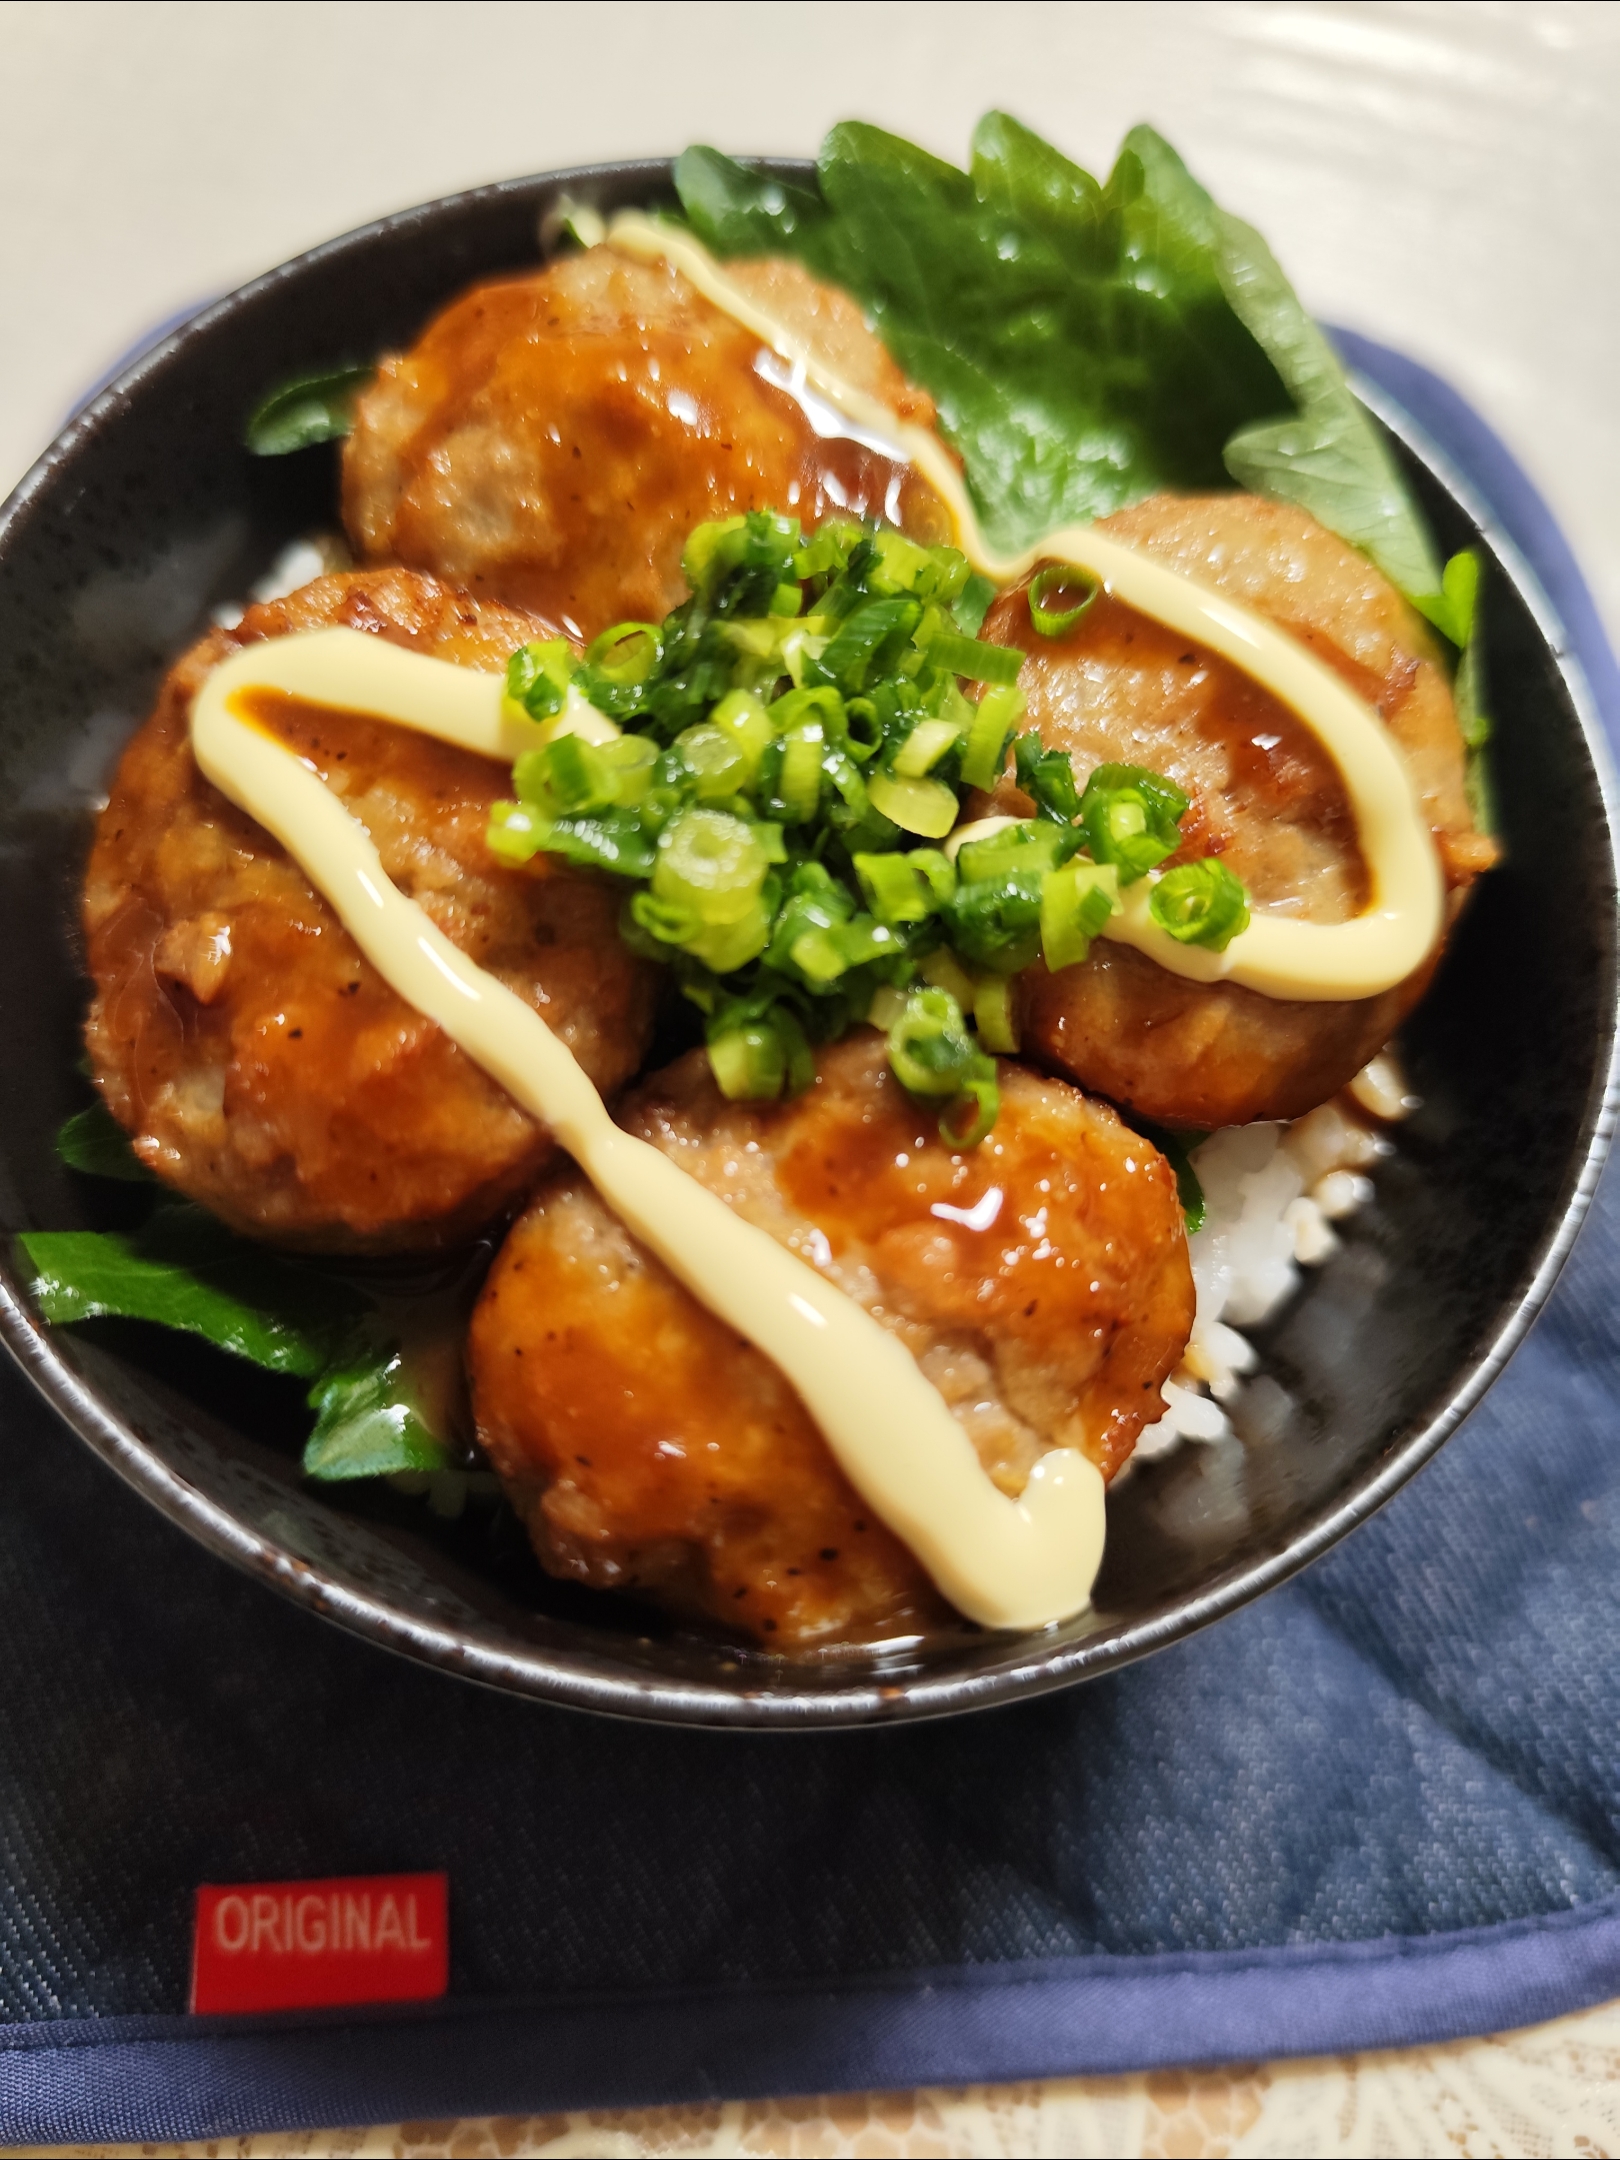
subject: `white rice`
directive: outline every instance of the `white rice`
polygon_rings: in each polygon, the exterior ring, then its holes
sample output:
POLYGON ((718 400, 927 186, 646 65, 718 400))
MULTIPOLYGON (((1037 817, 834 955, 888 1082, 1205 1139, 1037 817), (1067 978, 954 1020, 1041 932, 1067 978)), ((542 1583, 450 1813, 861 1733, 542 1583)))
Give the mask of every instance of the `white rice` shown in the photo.
POLYGON ((1321 1266, 1340 1246, 1334 1227, 1373 1198, 1372 1168, 1393 1146, 1378 1127, 1397 1121, 1416 1107, 1392 1052, 1384 1052, 1340 1096, 1290 1124, 1260 1124, 1218 1130, 1195 1150, 1191 1160, 1205 1192, 1206 1222, 1189 1240, 1197 1298, 1196 1316, 1182 1364, 1165 1386, 1166 1415, 1140 1434, 1133 1461, 1165 1457, 1185 1441, 1210 1443, 1232 1435, 1228 1410, 1260 1360, 1242 1329, 1258 1327, 1278 1313, 1301 1285, 1301 1270, 1321 1266))
POLYGON ((240 624, 248 605, 283 598, 331 571, 352 567, 352 558, 344 540, 338 535, 320 532, 291 541, 279 554, 263 577, 251 587, 247 602, 225 602, 212 609, 212 620, 217 626, 232 630, 240 624))

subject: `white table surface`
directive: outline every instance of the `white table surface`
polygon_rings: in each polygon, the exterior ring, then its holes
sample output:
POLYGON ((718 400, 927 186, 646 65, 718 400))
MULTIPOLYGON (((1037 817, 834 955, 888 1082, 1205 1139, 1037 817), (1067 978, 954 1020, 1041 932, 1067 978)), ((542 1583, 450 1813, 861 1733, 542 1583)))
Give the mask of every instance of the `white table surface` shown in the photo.
MULTIPOLYGON (((0 31, 0 488, 20 477, 79 392, 150 326, 333 234, 414 201, 512 174, 708 141, 737 152, 808 154, 836 118, 869 117, 961 162, 978 113, 1003 105, 1097 171, 1134 120, 1152 119, 1223 202, 1262 227, 1314 311, 1397 345, 1450 377, 1514 447, 1565 523, 1613 633, 1620 630, 1620 8, 1587 0, 1156 4, 719 5, 349 4, 2 0, 0 31)), ((1613 2149, 1614 2011, 1518 2041, 1350 2064, 1224 2074, 1194 2091, 1163 2080, 1097 2081, 997 2097, 940 2096, 761 2117, 618 2120, 613 2150, 1062 2151, 1265 2151, 1613 2149), (1406 2102, 1377 2125, 1347 2097, 1400 2090, 1406 2102)), ((605 2120, 464 2130, 464 2150, 607 2150, 605 2120)), ((347 2149, 400 2150, 398 2132, 380 2132, 347 2149)))

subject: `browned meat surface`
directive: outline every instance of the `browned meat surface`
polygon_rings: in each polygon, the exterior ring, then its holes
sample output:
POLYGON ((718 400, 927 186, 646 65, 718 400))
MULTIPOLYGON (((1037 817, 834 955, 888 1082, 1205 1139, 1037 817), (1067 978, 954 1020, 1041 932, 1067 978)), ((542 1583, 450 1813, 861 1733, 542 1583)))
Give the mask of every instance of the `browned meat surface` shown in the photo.
MULTIPOLYGON (((189 749, 189 703, 208 671, 245 642, 342 623, 420 650, 491 670, 545 624, 395 569, 324 577, 287 599, 253 607, 237 630, 212 632, 171 670, 152 716, 126 750, 96 836, 84 893, 84 920, 96 995, 86 1030, 96 1080, 143 1162, 239 1228, 290 1244, 334 1250, 430 1249, 464 1234, 518 1198, 552 1151, 550 1139, 437 1028, 384 984, 279 845, 201 778, 189 749)), ((399 727, 287 704, 278 724, 369 830, 390 875, 458 946, 538 1009, 604 1089, 621 1084, 641 1061, 650 1028, 652 984, 616 935, 617 894, 543 857, 525 872, 499 867, 483 844, 491 803, 510 786, 507 769, 399 727)))
MULTIPOLYGON (((618 1115, 744 1216, 820 1269, 900 1335, 963 1424, 996 1484, 1017 1495, 1037 1457, 1054 1444, 1078 1445, 1111 1476, 1161 1409, 1160 1383, 1176 1366, 1192 1324, 1193 1288, 1175 1182, 1162 1158, 1104 1107, 1065 1084, 1007 1065, 1001 1119, 977 1151, 953 1152, 889 1074, 882 1037, 864 1029, 821 1056, 816 1084, 788 1106, 725 1103, 700 1052, 683 1060, 630 1099, 618 1115)), ((939 1616, 941 1604, 915 1560, 865 1509, 777 1368, 706 1310, 636 1243, 577 1173, 564 1169, 543 1187, 500 1251, 473 1319, 469 1355, 479 1433, 551 1571, 603 1588, 631 1589, 783 1650, 907 1633, 939 1616)))
MULTIPOLYGON (((400 561, 549 614, 584 639, 621 619, 659 620, 686 595, 678 563, 687 533, 699 522, 762 506, 797 514, 808 528, 840 510, 897 523, 923 540, 951 537, 944 506, 907 468, 843 438, 822 437, 786 388, 783 364, 665 266, 644 266, 601 248, 561 259, 536 274, 478 286, 440 315, 406 354, 386 361, 361 403, 344 458, 344 519, 363 559, 400 561)), ((906 383, 851 301, 787 263, 732 265, 730 273, 790 322, 837 370, 909 418, 929 422, 933 406, 906 383)))
MULTIPOLYGON (((1192 798, 1182 859, 1218 853, 1248 888, 1252 905, 1339 923, 1364 904, 1366 879, 1342 785, 1327 756, 1295 716, 1231 665, 1103 595, 1065 638, 1047 639, 1034 632, 1022 586, 996 602, 983 633, 1030 654, 1020 676, 1042 739, 1070 753, 1081 784, 1098 763, 1134 763, 1173 777, 1192 798)), ((1099 941, 1087 962, 1052 976, 1039 964, 1025 980, 1025 1050, 1139 1113, 1177 1126, 1208 1127, 1298 1115, 1331 1096, 1379 1049, 1426 986, 1433 962, 1382 996, 1350 1002, 1277 1001, 1237 986, 1191 984, 1123 945, 1099 941)), ((1495 859, 1494 843, 1474 831, 1463 790, 1464 755, 1448 687, 1423 624, 1368 561, 1298 510, 1244 495, 1151 498, 1103 522, 1100 529, 1255 608, 1300 638, 1377 710, 1401 749, 1429 819, 1456 911, 1471 880, 1495 859)), ((997 808, 1029 807, 1005 782, 997 808)))

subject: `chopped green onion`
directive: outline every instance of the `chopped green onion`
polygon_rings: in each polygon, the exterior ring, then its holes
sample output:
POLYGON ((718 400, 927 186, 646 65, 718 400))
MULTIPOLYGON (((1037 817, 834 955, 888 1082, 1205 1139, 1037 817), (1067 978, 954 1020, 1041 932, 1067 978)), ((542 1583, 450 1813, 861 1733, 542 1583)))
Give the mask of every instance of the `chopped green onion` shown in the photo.
POLYGON ((958 1001, 944 990, 933 987, 911 991, 903 1011, 887 1031, 891 1067, 907 1091, 926 1100, 949 1100, 938 1129, 950 1145, 964 1148, 978 1144, 992 1127, 1000 1100, 993 1060, 980 1049, 968 1032, 958 1001), (964 1113, 971 1120, 964 1129, 960 1121, 964 1113))
POLYGON ((850 695, 864 688, 875 668, 880 675, 885 648, 908 640, 922 613, 918 603, 908 598, 894 597, 869 601, 846 619, 814 665, 818 679, 850 695))
POLYGON ((486 846, 499 861, 515 865, 526 863, 549 844, 553 821, 527 803, 502 800, 492 804, 490 823, 486 833, 486 846))
POLYGON ((539 848, 558 854, 578 867, 611 871, 619 876, 641 878, 650 877, 656 854, 640 817, 634 811, 618 810, 548 820, 533 811, 531 805, 496 806, 497 815, 505 808, 521 810, 533 819, 532 844, 521 854, 522 832, 515 818, 509 822, 504 848, 498 844, 494 821, 488 836, 492 851, 510 860, 524 861, 539 848))
POLYGON ((745 920, 757 903, 768 867, 764 848, 750 826, 730 813, 705 807, 686 810, 661 834, 652 879, 653 895, 666 903, 690 909, 697 921, 707 925, 730 925, 745 920))
POLYGON ((939 1133, 949 1146, 962 1151, 978 1146, 989 1134, 998 1119, 1000 1105, 999 1084, 992 1061, 986 1059, 989 1072, 978 1072, 965 1077, 962 1091, 939 1120, 939 1133))
POLYGON ((868 761, 882 748, 883 738, 882 719, 873 700, 862 696, 848 700, 845 710, 846 738, 844 746, 849 754, 863 763, 868 761))
POLYGON ((776 699, 767 709, 774 732, 785 735, 802 723, 813 722, 821 728, 827 739, 842 741, 847 729, 844 701, 836 689, 826 684, 795 688, 776 699))
POLYGON ((642 801, 648 793, 657 756, 656 747, 641 736, 619 736, 599 745, 571 733, 560 736, 539 750, 520 755, 514 767, 514 782, 524 802, 551 817, 587 814, 617 805, 632 806, 642 801))
POLYGON ((733 735, 711 722, 685 729, 675 743, 694 779, 698 802, 721 803, 744 791, 751 777, 746 754, 733 735))
POLYGON ((940 946, 925 956, 918 969, 923 981, 948 992, 965 1012, 975 1003, 976 980, 962 965, 948 946, 940 946))
POLYGON ((959 766, 962 784, 988 791, 994 788, 1004 764, 1008 739, 1027 709, 1024 694, 1016 686, 996 685, 985 690, 974 712, 959 766))
MULTIPOLYGON (((729 648, 758 660, 781 659, 786 635, 790 625, 777 618, 762 620, 732 618, 718 625, 718 635, 729 648)), ((801 624, 790 626, 802 629, 801 624)))
POLYGON ((1116 864, 1122 885, 1129 885, 1171 855, 1181 844, 1179 821, 1190 806, 1188 797, 1173 782, 1142 767, 1104 764, 1092 772, 1078 809, 1090 853, 1096 861, 1116 864))
POLYGON ((819 863, 803 863, 792 873, 789 898, 779 914, 765 958, 767 965, 782 973, 797 974, 813 993, 823 992, 852 971, 875 961, 899 961, 906 955, 905 933, 866 914, 857 914, 849 889, 819 863))
POLYGON ((857 916, 834 935, 846 969, 864 966, 875 961, 902 960, 906 951, 906 939, 900 930, 879 922, 872 916, 863 914, 857 916))
POLYGON ((928 838, 942 838, 951 830, 957 819, 958 804, 954 789, 934 778, 908 779, 877 772, 866 783, 872 805, 901 829, 928 838))
POLYGON ((801 933, 789 947, 788 961, 813 989, 825 988, 839 980, 848 970, 849 964, 834 932, 821 928, 812 928, 801 933))
POLYGON ((916 593, 923 578, 932 566, 932 551, 912 541, 900 532, 890 529, 872 536, 878 559, 868 576, 869 587, 874 593, 885 596, 908 595, 916 593))
POLYGON ((643 709, 647 686, 657 669, 663 652, 662 634, 655 625, 625 621, 601 633, 587 649, 578 678, 582 690, 591 703, 614 719, 630 717, 643 709))
POLYGON ((1040 817, 1065 824, 1072 821, 1080 808, 1072 764, 1067 754, 1059 749, 1046 750, 1037 731, 1030 731, 1016 740, 1014 748, 1017 785, 1033 799, 1040 817))
POLYGON ((903 958, 905 947, 903 936, 865 915, 835 930, 811 929, 794 940, 788 955, 789 965, 800 974, 811 991, 822 991, 841 981, 852 970, 874 961, 903 958))
POLYGON ((616 797, 616 777, 598 750, 574 736, 565 736, 538 754, 544 760, 546 786, 558 810, 564 815, 586 813, 611 807, 616 797))
POLYGON ((523 801, 540 808, 549 809, 554 808, 549 781, 550 770, 549 749, 549 744, 540 750, 522 753, 514 763, 513 776, 516 792, 523 801))
POLYGON ((928 647, 928 660, 936 667, 984 683, 1006 686, 1014 685, 1026 656, 1016 648, 989 643, 947 632, 936 637, 928 647))
POLYGON ((903 778, 920 778, 925 776, 960 739, 960 729, 952 722, 941 719, 922 720, 909 734, 894 757, 893 770, 896 776, 903 778))
POLYGON ((1071 566, 1050 564, 1037 571, 1028 588, 1028 609, 1032 625, 1039 635, 1049 638, 1057 638, 1067 633, 1086 613, 1097 599, 1100 587, 1096 580, 1071 566))
POLYGON ((975 638, 996 595, 996 587, 979 573, 972 573, 966 579, 952 607, 952 615, 958 629, 965 636, 975 638))
POLYGON ((630 895, 621 914, 620 933, 632 949, 645 957, 654 957, 662 946, 684 947, 690 939, 701 935, 702 927, 691 908, 684 904, 660 900, 649 890, 638 890, 630 895))
MULTIPOLYGON (((718 1083, 742 1100, 809 1084, 809 1040, 831 1041, 866 1014, 885 1021, 907 1072, 946 1060, 923 1091, 946 1107, 941 1129, 955 1146, 983 1136, 999 1100, 993 1056, 1018 1042, 1011 977, 1045 950, 1052 965, 1074 965, 1106 918, 1118 886, 1171 851, 1181 795, 1154 775, 1117 767, 1097 776, 1087 799, 1103 834, 1105 865, 1071 861, 1089 840, 1070 758, 1028 731, 1014 743, 1017 779, 1039 816, 962 847, 954 864, 939 845, 958 823, 968 789, 994 789, 1027 706, 1016 681, 1023 653, 977 636, 991 593, 958 552, 835 518, 807 537, 795 518, 757 510, 697 527, 682 554, 692 597, 659 624, 621 622, 595 639, 579 661, 564 640, 533 640, 510 663, 507 710, 539 721, 514 769, 516 800, 493 807, 487 841, 497 859, 519 865, 541 852, 627 880, 619 930, 634 952, 675 968, 681 992, 703 1011, 718 1083), (911 1005, 919 976, 935 1005, 911 1005)), ((1087 595, 1040 578, 1031 604, 1055 622, 1087 595)))
POLYGON ((818 527, 814 535, 801 541, 793 559, 793 576, 806 580, 842 571, 847 567, 852 550, 865 536, 862 527, 854 520, 827 519, 818 527))
POLYGON ((682 573, 694 594, 705 596, 717 579, 714 572, 734 567, 734 563, 723 563, 720 558, 723 545, 735 534, 745 531, 745 517, 740 514, 727 519, 699 524, 689 535, 682 551, 681 563, 682 573))
POLYGON ((819 994, 854 970, 876 961, 902 961, 906 953, 905 931, 858 912, 848 887, 817 862, 800 863, 789 880, 788 896, 777 917, 764 964, 780 973, 797 974, 809 990, 819 994))
POLYGON ((1017 825, 960 849, 957 856, 958 889, 943 913, 955 949, 977 970, 1007 975, 1031 964, 1040 947, 1041 896, 1049 874, 1079 843, 1079 834, 1035 825, 1017 825))
POLYGON ((729 1100, 768 1100, 801 1094, 814 1077, 813 1059, 800 1022, 786 1006, 776 1001, 762 1012, 748 1013, 744 1001, 737 1001, 717 1014, 708 1031, 707 1051, 717 1084, 729 1100))
POLYGON ((751 786, 758 772, 761 758, 774 733, 772 722, 761 699, 751 690, 733 690, 723 697, 710 713, 708 724, 724 733, 736 747, 744 762, 745 786, 751 786))
POLYGON ((1115 865, 1073 861, 1046 877, 1041 894, 1040 926, 1042 951, 1048 969, 1054 972, 1085 961, 1092 944, 1118 907, 1118 871, 1115 865))
POLYGON ((789 824, 809 824, 815 816, 821 793, 821 763, 824 738, 821 726, 813 720, 799 723, 783 742, 779 772, 775 792, 789 824))
POLYGON ((911 991, 902 1017, 889 1032, 890 1059, 897 1077, 910 1093, 926 1098, 945 1098, 958 1093, 964 1075, 981 1056, 969 1032, 956 999, 942 989, 930 987, 911 991))
POLYGON ((989 976, 979 980, 975 987, 973 1014, 979 1042, 985 1049, 998 1054, 1015 1054, 1021 1046, 1013 1005, 1011 980, 1004 976, 989 976))
POLYGON ((774 1028, 756 1021, 717 1037, 708 1043, 708 1055, 714 1077, 723 1095, 732 1100, 762 1100, 779 1098, 786 1075, 786 1053, 779 1034, 774 1028))
POLYGON ((585 662, 615 684, 638 684, 646 680, 656 666, 662 647, 661 631, 655 625, 637 622, 623 622, 601 633, 586 650, 585 662))
POLYGON ((925 922, 936 911, 933 890, 904 855, 855 855, 855 873, 868 905, 880 922, 925 922))
POLYGON ((542 722, 561 712, 577 663, 573 651, 564 639, 530 641, 511 654, 506 675, 506 695, 531 719, 542 722))
POLYGON ((1031 964, 1039 951, 1043 888, 1048 874, 1042 866, 1032 863, 1028 868, 1008 868, 994 878, 960 884, 956 895, 943 912, 953 946, 976 970, 1010 975, 1031 964))
POLYGON ((944 545, 935 545, 929 549, 930 569, 919 585, 919 591, 927 586, 927 595, 940 605, 958 610, 968 587, 974 582, 975 576, 965 556, 956 548, 944 545))
MULTIPOLYGON (((795 866, 787 882, 786 897, 777 915, 771 940, 764 957, 766 966, 785 973, 796 965, 794 954, 802 939, 810 933, 831 931, 848 922, 855 912, 855 900, 848 888, 819 862, 807 861, 795 866)), ((841 954, 824 979, 833 980, 845 970, 841 954)), ((820 946, 806 947, 814 970, 820 946)), ((836 946, 825 950, 837 955, 836 946)))
POLYGON ((1017 821, 979 839, 965 842, 956 853, 957 878, 968 884, 1001 876, 1012 870, 1055 870, 1079 849, 1083 836, 1076 830, 1051 824, 1017 821))
POLYGON ((660 900, 650 891, 637 891, 630 900, 631 920, 659 943, 676 946, 717 974, 730 973, 757 958, 770 940, 771 920, 768 909, 757 899, 739 920, 705 925, 689 906, 660 900))
POLYGON ((948 859, 939 850, 915 850, 908 853, 856 853, 852 862, 868 905, 879 921, 893 925, 907 925, 927 920, 955 890, 956 874, 948 859))
POLYGON ((865 1016, 867 1023, 885 1033, 900 1017, 905 1007, 906 993, 892 984, 880 983, 874 991, 865 1016))
POLYGON ((723 614, 762 614, 771 609, 774 598, 797 579, 796 558, 803 542, 798 521, 771 511, 755 511, 697 527, 689 537, 682 555, 682 570, 699 604, 723 614))
POLYGON ((1153 887, 1149 904, 1153 920, 1177 941, 1223 952, 1235 936, 1248 927, 1250 917, 1244 885, 1216 858, 1208 858, 1167 872, 1153 887))
POLYGON ((859 768, 842 746, 830 745, 823 748, 820 772, 832 791, 823 813, 826 826, 841 837, 848 846, 859 847, 863 838, 876 839, 880 824, 885 838, 889 829, 886 821, 876 821, 871 809, 869 796, 859 768))

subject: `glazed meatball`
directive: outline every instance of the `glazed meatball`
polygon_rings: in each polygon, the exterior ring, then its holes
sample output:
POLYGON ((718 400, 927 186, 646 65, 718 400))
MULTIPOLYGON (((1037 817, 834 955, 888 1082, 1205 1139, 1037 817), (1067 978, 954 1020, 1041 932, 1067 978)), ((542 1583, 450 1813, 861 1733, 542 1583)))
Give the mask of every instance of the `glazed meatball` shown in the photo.
MULTIPOLYGON (((490 671, 545 624, 397 570, 326 576, 287 599, 252 607, 236 630, 212 632, 171 670, 152 715, 125 752, 95 839, 84 894, 84 927, 96 993, 86 1032, 96 1082, 144 1164, 238 1228, 286 1244, 327 1251, 430 1250, 461 1237, 516 1201, 552 1152, 551 1138, 443 1034, 384 983, 281 846, 201 777, 189 746, 190 703, 210 669, 249 641, 341 624, 490 671)), ((491 804, 510 788, 510 770, 402 727, 311 707, 285 734, 372 834, 389 874, 459 947, 539 1010, 603 1089, 621 1084, 641 1061, 650 1029, 652 981, 616 935, 617 894, 544 856, 524 871, 499 866, 484 844, 491 804)))
MULTIPOLYGON (((620 1107, 620 1121, 837 1284, 901 1337, 963 1425, 996 1485, 1016 1496, 1038 1457, 1053 1445, 1079 1446, 1111 1477, 1161 1407, 1160 1384, 1176 1365, 1192 1324, 1193 1288, 1175 1181, 1163 1159, 1107 1109, 1065 1083, 1006 1066, 999 1123, 976 1151, 953 1151, 891 1076, 882 1037, 863 1029, 820 1057, 815 1085, 793 1104, 734 1104, 721 1098, 702 1052, 684 1059, 620 1107)), ((600 1587, 633 1590, 782 1650, 911 1633, 944 1611, 916 1560, 863 1505, 787 1382, 765 1356, 708 1311, 634 1240, 577 1172, 561 1171, 539 1193, 500 1251, 473 1319, 468 1355, 479 1433, 550 1571, 600 1587)))
MULTIPOLYGON (((1102 762, 1142 765, 1173 778, 1192 799, 1178 861, 1217 854, 1247 886, 1252 906, 1342 923, 1365 905, 1366 875, 1338 770, 1304 724, 1236 667, 1102 594, 1067 635, 1048 640, 1031 623, 1026 584, 999 598, 982 634, 1029 653, 1019 678, 1043 741, 1070 753, 1080 783, 1102 762)), ((1198 1129, 1301 1114, 1335 1094, 1385 1042, 1427 985, 1437 954, 1406 981, 1371 999, 1328 1002, 1277 1000, 1233 984, 1200 985, 1174 975, 1126 945, 1100 940, 1085 963, 1052 975, 1039 963, 1024 980, 1025 1051, 1147 1118, 1198 1129)), ((1369 562, 1298 509, 1238 495, 1151 498, 1103 522, 1098 528, 1268 616, 1315 651, 1382 717, 1409 768, 1442 861, 1453 919, 1471 880, 1495 860, 1495 844, 1474 829, 1464 789, 1464 750, 1446 681, 1422 622, 1369 562)), ((1028 811, 1028 801, 1004 782, 994 807, 1028 811)))
MULTIPOLYGON (((888 521, 929 542, 952 536, 945 507, 908 468, 841 435, 825 435, 790 389, 784 363, 664 265, 644 265, 599 248, 557 261, 539 273, 476 287, 437 318, 407 354, 386 361, 360 403, 344 458, 344 517, 361 558, 404 562, 550 615, 581 639, 623 619, 658 621, 687 595, 679 560, 687 535, 698 522, 765 507, 798 515, 808 529, 836 510, 888 521)), ((931 401, 909 386, 848 297, 816 283, 794 264, 770 261, 729 266, 729 273, 816 348, 839 373, 910 420, 932 421, 931 401)))

